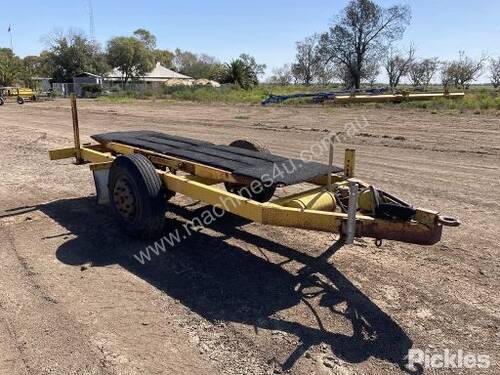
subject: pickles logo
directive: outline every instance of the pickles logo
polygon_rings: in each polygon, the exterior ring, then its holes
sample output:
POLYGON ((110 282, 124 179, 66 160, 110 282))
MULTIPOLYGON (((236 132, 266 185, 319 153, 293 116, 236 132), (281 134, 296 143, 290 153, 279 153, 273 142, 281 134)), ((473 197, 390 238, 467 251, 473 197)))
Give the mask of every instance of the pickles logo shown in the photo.
POLYGON ((476 368, 480 369, 489 368, 491 364, 490 356, 485 354, 467 353, 461 349, 455 350, 445 349, 442 351, 414 349, 410 349, 408 353, 408 366, 411 370, 415 370, 423 368, 431 368, 435 369, 446 368, 464 368, 471 369, 476 368))

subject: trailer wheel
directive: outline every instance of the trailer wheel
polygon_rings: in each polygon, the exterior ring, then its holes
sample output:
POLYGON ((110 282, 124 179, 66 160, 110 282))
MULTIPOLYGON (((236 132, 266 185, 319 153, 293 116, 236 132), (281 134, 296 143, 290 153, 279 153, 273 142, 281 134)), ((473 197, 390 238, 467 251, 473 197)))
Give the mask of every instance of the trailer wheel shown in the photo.
MULTIPOLYGON (((250 186, 226 182, 224 184, 227 191, 241 196, 247 198, 255 200, 259 202, 266 202, 270 200, 273 196, 276 189, 275 185, 268 186, 260 185, 259 192, 251 192, 250 186)), ((255 141, 241 140, 236 140, 229 144, 229 146, 265 153, 271 153, 266 147, 259 143, 255 141)))
POLYGON ((23 98, 19 96, 18 96, 16 100, 19 105, 20 105, 24 104, 25 100, 24 102, 24 98, 23 98))
POLYGON ((112 210, 115 216, 121 225, 129 235, 147 239, 157 238, 162 234, 165 221, 167 190, 164 186, 153 165, 145 156, 137 154, 116 157, 110 169, 108 187, 112 210))
POLYGON ((0 96, 0 106, 3 105, 4 105, 5 101, 2 96, 1 98, 0 96))

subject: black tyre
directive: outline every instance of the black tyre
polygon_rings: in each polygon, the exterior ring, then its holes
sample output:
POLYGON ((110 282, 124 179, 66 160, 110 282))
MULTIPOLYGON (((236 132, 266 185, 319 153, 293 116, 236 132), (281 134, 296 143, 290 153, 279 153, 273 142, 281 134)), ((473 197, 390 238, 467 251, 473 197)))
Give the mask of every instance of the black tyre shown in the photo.
MULTIPOLYGON (((252 192, 250 186, 226 182, 224 182, 226 190, 230 192, 241 196, 247 198, 255 200, 259 202, 266 202, 270 200, 273 196, 276 189, 276 185, 267 186, 261 185, 261 189, 257 189, 260 191, 252 192)), ((271 153, 266 147, 255 141, 241 140, 237 140, 232 142, 229 146, 265 153, 271 153)))
POLYGON ((116 157, 110 169, 108 186, 111 205, 114 214, 121 225, 129 235, 146 239, 154 239, 162 235, 165 222, 166 200, 170 194, 164 186, 153 165, 145 156, 137 154, 116 157))
POLYGON ((24 104, 25 100, 24 102, 24 98, 23 98, 19 96, 18 96, 16 100, 19 105, 20 105, 24 104))
POLYGON ((4 105, 5 101, 3 97, 0 97, 0 106, 3 105, 4 105))

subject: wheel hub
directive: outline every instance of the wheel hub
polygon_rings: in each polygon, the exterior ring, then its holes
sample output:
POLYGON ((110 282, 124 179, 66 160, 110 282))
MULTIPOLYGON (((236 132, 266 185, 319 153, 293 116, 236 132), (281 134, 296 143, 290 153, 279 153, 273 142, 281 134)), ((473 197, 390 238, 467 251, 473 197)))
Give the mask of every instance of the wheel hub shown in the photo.
POLYGON ((135 215, 136 211, 136 200, 129 182, 122 178, 116 182, 113 193, 113 199, 117 210, 121 216, 127 219, 131 219, 135 215))

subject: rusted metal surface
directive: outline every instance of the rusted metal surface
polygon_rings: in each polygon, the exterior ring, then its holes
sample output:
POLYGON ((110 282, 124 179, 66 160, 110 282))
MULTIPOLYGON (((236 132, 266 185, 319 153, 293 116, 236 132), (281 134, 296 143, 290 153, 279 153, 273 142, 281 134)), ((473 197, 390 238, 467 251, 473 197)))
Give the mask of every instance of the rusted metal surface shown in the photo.
POLYGON ((84 161, 81 154, 80 141, 79 128, 78 113, 77 108, 76 97, 74 93, 72 93, 70 99, 71 103, 72 117, 73 130, 74 140, 74 147, 76 155, 76 164, 83 164, 84 161))
POLYGON ((371 222, 358 222, 356 235, 359 237, 368 237, 378 239, 384 239, 416 244, 423 245, 432 245, 440 241, 442 233, 442 225, 438 224, 431 226, 427 226, 423 224, 412 221, 399 222, 382 220, 378 219, 371 222))

